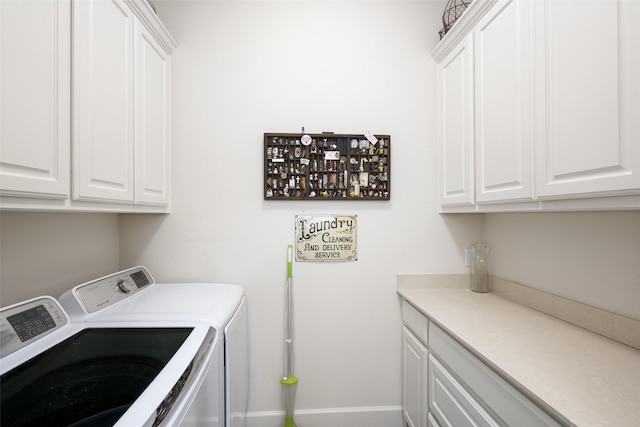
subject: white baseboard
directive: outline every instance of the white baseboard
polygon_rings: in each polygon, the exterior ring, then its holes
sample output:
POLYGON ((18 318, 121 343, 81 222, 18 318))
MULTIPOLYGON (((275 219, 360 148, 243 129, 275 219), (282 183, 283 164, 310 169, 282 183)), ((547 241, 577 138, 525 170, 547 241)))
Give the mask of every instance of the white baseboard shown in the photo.
MULTIPOLYGON (((361 407, 296 410, 294 419, 298 427, 403 427, 402 412, 401 406, 381 406, 379 407, 361 407)), ((266 411, 262 412, 248 412, 246 427, 284 427, 284 411, 266 411)))

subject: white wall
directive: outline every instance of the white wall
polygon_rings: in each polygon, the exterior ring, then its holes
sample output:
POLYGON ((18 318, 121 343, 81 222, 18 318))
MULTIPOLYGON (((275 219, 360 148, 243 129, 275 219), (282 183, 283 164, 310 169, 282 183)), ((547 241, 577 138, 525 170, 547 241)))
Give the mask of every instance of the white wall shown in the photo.
POLYGON ((239 283, 246 287, 250 313, 251 377, 249 411, 282 411, 280 378, 283 374, 283 297, 286 269, 286 246, 293 242, 295 214, 333 213, 358 215, 359 260, 351 263, 294 263, 297 374, 300 379, 295 407, 302 409, 400 405, 400 313, 395 288, 396 273, 464 272, 462 248, 481 234, 481 216, 443 217, 437 214, 435 140, 435 68, 429 54, 437 42, 444 2, 360 1, 209 2, 156 2, 159 15, 179 45, 173 57, 173 112, 174 210, 168 217, 128 215, 121 220, 121 267, 142 263, 148 266, 159 281, 201 280, 239 283), (263 132, 298 132, 303 124, 308 132, 382 133, 392 135, 392 200, 372 202, 284 202, 263 200, 263 132))
POLYGON ((620 212, 614 213, 597 212, 573 213, 491 214, 485 216, 484 237, 492 247, 489 263, 491 274, 557 295, 640 320, 640 212, 620 212))
POLYGON ((119 231, 118 216, 113 214, 28 213, 22 212, 2 212, 0 216, 0 305, 4 306, 38 296, 49 295, 56 297, 73 286, 117 270, 119 266, 119 231))

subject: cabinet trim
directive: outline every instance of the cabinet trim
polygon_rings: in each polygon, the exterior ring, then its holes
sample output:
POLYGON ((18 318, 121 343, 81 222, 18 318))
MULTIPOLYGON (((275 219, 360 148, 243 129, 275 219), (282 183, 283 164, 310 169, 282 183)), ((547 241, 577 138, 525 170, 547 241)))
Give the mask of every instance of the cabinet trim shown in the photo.
POLYGON ((168 31, 155 12, 146 0, 124 0, 129 6, 144 25, 153 35, 154 37, 167 53, 170 54, 177 48, 177 44, 168 31))
POLYGON ((438 63, 442 61, 465 37, 473 28, 476 24, 498 0, 476 0, 471 3, 460 18, 454 24, 445 36, 431 53, 431 57, 438 63))

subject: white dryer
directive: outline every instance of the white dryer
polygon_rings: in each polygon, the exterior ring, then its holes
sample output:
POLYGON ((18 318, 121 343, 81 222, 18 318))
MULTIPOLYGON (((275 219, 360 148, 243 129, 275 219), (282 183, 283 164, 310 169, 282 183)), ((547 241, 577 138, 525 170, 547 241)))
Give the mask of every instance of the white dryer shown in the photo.
MULTIPOLYGON (((222 350, 221 335, 209 324, 191 321, 133 322, 73 322, 54 298, 43 296, 0 309, 0 424, 4 427, 33 426, 66 426, 83 427, 178 426, 190 407, 206 377, 213 382, 222 365, 222 350)), ((218 413, 223 412, 217 396, 211 400, 210 411, 218 413)))
POLYGON ((247 306, 243 288, 237 285, 206 283, 171 283, 157 284, 146 267, 138 266, 79 285, 60 296, 60 302, 73 321, 88 323, 109 321, 127 323, 181 321, 205 323, 222 332, 224 354, 221 371, 212 378, 222 378, 221 382, 204 381, 181 425, 185 427, 204 425, 211 426, 242 427, 246 426, 246 414, 248 391, 248 329, 247 306), (211 397, 221 395, 223 414, 215 414, 210 410, 212 406, 211 397))

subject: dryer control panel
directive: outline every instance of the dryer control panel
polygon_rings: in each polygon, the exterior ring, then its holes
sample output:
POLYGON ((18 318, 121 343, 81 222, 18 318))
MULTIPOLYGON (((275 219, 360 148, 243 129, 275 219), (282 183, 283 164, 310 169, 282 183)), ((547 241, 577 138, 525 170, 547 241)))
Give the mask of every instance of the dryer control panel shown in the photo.
POLYGON ((58 329, 68 323, 67 316, 56 300, 50 297, 44 296, 3 308, 0 312, 0 357, 4 357, 28 345, 58 329))
POLYGON ((130 269, 125 270, 106 276, 94 280, 77 286, 72 289, 61 296, 60 301, 68 310, 73 319, 74 313, 74 309, 69 308, 69 299, 73 299, 72 304, 79 304, 82 310, 86 313, 94 313, 132 296, 140 292, 149 287, 154 283, 154 279, 146 268, 142 266, 138 266, 130 269))

